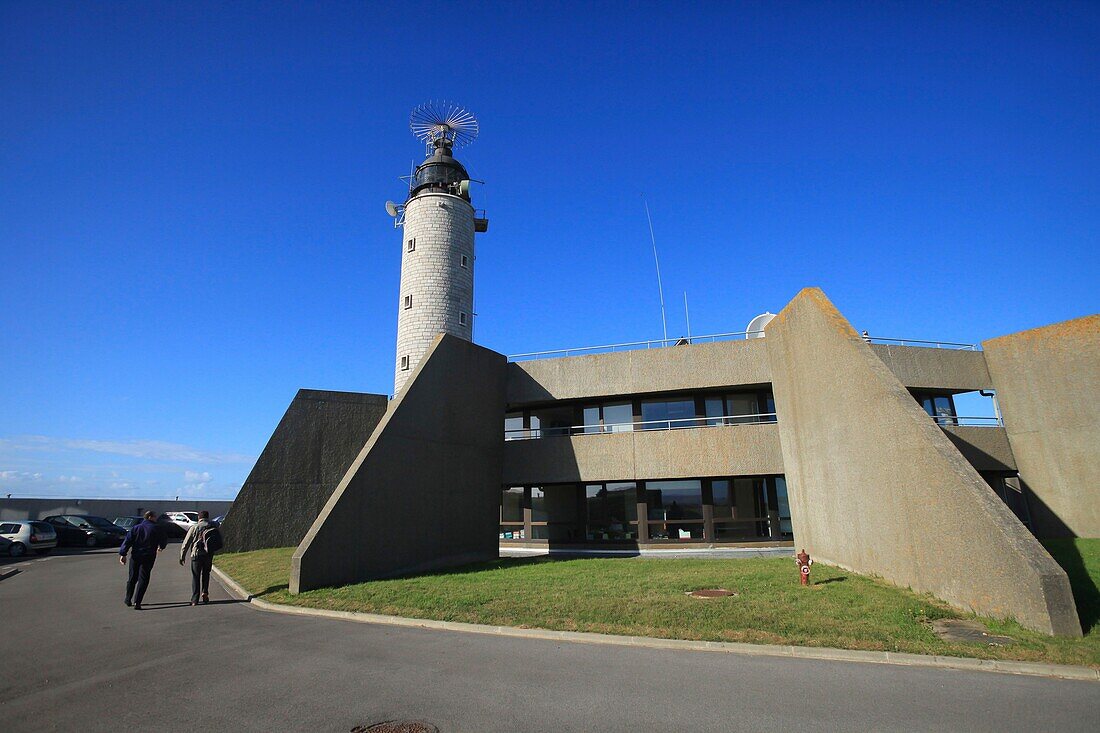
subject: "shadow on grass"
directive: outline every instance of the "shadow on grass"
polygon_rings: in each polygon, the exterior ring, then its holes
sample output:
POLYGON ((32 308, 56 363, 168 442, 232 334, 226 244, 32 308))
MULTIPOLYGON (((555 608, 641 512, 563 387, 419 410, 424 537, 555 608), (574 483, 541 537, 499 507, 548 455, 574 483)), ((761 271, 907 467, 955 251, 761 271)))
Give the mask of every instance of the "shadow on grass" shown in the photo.
POLYGON ((1100 623, 1100 589, 1093 578, 1076 542, 1072 539, 1049 539, 1042 542, 1056 562, 1066 571, 1074 597, 1083 632, 1087 635, 1100 623))
POLYGON ((813 585, 822 585, 846 581, 848 577, 834 577, 816 581, 813 581, 813 585))

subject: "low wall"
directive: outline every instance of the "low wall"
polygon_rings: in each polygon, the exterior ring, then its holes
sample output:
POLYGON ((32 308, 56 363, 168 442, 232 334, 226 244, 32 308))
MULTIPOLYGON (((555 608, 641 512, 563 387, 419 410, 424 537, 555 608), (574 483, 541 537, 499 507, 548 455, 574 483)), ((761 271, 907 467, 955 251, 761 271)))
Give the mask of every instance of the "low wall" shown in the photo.
POLYGON ((232 515, 226 518, 223 530, 227 553, 266 548, 293 546, 298 544, 385 413, 389 399, 384 395, 301 389, 294 397, 238 494, 232 515))
POLYGON ((963 609, 998 618, 1013 617, 1027 627, 1052 634, 1081 636, 1081 628, 1066 573, 1008 509, 871 347, 867 345, 818 288, 804 289, 766 328, 796 546, 823 560, 935 595, 963 609))
POLYGON ((500 490, 502 478, 503 426, 506 357, 452 336, 439 336, 387 411, 380 424, 348 470, 292 556, 291 593, 435 569, 497 557, 500 490))
POLYGON ((224 514, 234 505, 232 501, 211 501, 136 499, 87 499, 77 498, 65 499, 43 498, 0 498, 0 521, 32 520, 60 514, 68 514, 100 516, 112 521, 117 516, 141 516, 145 511, 152 510, 158 513, 180 511, 195 511, 208 510, 212 518, 224 514))

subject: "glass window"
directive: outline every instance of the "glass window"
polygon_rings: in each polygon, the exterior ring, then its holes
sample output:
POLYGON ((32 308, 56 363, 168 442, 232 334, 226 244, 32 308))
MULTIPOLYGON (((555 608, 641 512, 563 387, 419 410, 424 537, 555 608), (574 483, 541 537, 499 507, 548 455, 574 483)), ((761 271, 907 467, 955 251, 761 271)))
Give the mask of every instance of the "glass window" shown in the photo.
POLYGON ((514 440, 524 438, 523 421, 523 417, 522 413, 512 413, 505 416, 505 440, 514 440))
POLYGON ((620 482, 616 483, 586 485, 587 539, 633 539, 637 537, 636 525, 631 524, 637 520, 637 498, 636 485, 632 482, 620 482))
POLYGON ((696 417, 694 400, 686 400, 658 401, 645 401, 641 403, 643 423, 649 423, 641 429, 663 429, 689 427, 693 427, 695 422, 687 421, 696 417))
POLYGON ((646 494, 648 519, 661 521, 674 520, 702 520, 702 499, 701 480, 687 480, 685 481, 670 481, 646 482, 646 494))
POLYGON ((532 514, 531 519, 535 522, 543 522, 548 521, 548 513, 544 491, 539 487, 531 487, 531 510, 532 514))
POLYGON ((0 534, 14 534, 18 532, 20 525, 11 523, 7 523, 5 524, 0 524, 0 534))
POLYGON ((499 539, 514 540, 525 539, 525 529, 521 526, 514 526, 500 525, 499 539))
POLYGON ((523 503, 524 491, 523 487, 509 487, 503 491, 502 495, 501 514, 501 522, 524 522, 523 509, 523 503))
POLYGON ((726 415, 724 401, 722 397, 709 397, 705 399, 705 414, 708 419, 707 426, 716 426, 724 424, 724 420, 720 419, 726 415))
POLYGON ((530 424, 530 433, 531 437, 536 438, 541 437, 541 420, 539 416, 535 415, 531 415, 529 420, 530 424))
POLYGON ((788 497, 787 487, 784 476, 779 476, 774 479, 777 493, 777 507, 780 518, 780 531, 785 534, 792 534, 791 514, 788 497))
MULTIPOLYGON (((731 416, 736 416, 741 415, 750 416, 755 415, 759 412, 757 398, 755 393, 741 393, 727 396, 727 414, 731 416)), ((729 424, 743 424, 756 422, 758 418, 752 417, 746 417, 742 418, 734 418, 729 420, 729 424)))
POLYGON ((764 399, 764 409, 761 411, 768 415, 760 419, 764 422, 776 422, 776 412, 774 398, 772 392, 765 392, 764 399))
POLYGON ((633 430, 633 410, 631 402, 603 405, 603 424, 605 427, 605 432, 628 432, 633 430))
POLYGON ((601 432, 600 421, 600 410, 598 406, 586 406, 583 410, 583 422, 584 428, 583 432, 587 434, 601 432))
POLYGON ((713 515, 715 520, 726 518, 732 518, 730 496, 730 481, 726 480, 716 480, 712 482, 712 493, 713 515))

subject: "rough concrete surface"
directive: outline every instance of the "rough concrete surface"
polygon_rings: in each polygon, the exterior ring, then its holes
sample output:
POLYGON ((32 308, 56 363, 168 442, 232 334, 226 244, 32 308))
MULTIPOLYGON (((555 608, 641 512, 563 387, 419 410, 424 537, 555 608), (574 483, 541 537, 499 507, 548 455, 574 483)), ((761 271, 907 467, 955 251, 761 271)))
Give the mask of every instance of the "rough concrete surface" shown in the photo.
POLYGON ((958 426, 941 426, 943 431, 968 462, 978 471, 1011 471, 1016 469, 1016 463, 1004 428, 987 426, 962 425, 958 426))
POLYGON ((1033 523, 1038 536, 1063 536, 1100 537, 1100 315, 1093 315, 985 341, 983 345, 1011 447, 1024 483, 1030 491, 1029 501, 1033 523))
POLYGON ((981 351, 906 346, 887 344, 872 344, 871 349, 906 387, 913 389, 931 389, 961 392, 992 389, 992 384, 984 357, 981 351))
POLYGON ((367 440, 385 412, 388 401, 386 395, 380 395, 300 389, 295 396, 243 485, 222 527, 227 553, 297 545, 367 440))
POLYGON ((505 357, 451 335, 440 335, 406 384, 317 517, 294 554, 290 590, 295 592, 438 568, 497 557, 499 508, 502 471, 505 357))
POLYGON ((967 731, 971 733, 1053 730, 1068 733, 1094 730, 1100 711, 1097 683, 891 665, 585 644, 378 625, 261 612, 235 602, 213 582, 212 605, 190 608, 188 571, 172 562, 157 562, 145 612, 132 612, 120 603, 125 573, 109 551, 22 561, 27 570, 0 583, 4 631, 0 636, 0 656, 34 663, 0 665, 0 726, 6 731, 162 731, 166 733, 265 731, 350 731, 354 726, 394 719, 423 719, 446 733, 613 733, 684 728, 694 731, 967 731))
POLYGON ((504 483, 517 485, 577 482, 687 478, 703 476, 768 475, 784 473, 777 425, 771 423, 736 425, 690 429, 641 431, 506 441, 504 451, 504 483))
POLYGON ((992 617, 1014 617, 1025 626, 1053 634, 1080 636, 1081 628, 1066 574, 988 486, 900 382, 818 288, 804 289, 766 328, 796 545, 825 560, 859 572, 878 575, 896 584, 931 593, 959 607, 992 617))

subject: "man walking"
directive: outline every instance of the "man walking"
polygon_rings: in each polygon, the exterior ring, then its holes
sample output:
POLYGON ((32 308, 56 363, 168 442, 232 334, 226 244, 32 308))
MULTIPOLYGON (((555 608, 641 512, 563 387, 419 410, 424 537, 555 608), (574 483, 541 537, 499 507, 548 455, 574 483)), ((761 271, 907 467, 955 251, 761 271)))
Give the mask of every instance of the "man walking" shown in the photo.
POLYGON ((190 565, 192 577, 192 590, 191 605, 196 606, 201 598, 204 604, 209 602, 209 581, 214 553, 221 547, 220 534, 217 523, 209 519, 209 511, 199 511, 199 521, 188 529, 180 550, 179 563, 183 565, 186 557, 190 557, 190 565))
POLYGON ((135 610, 142 610, 141 604, 149 584, 152 570, 158 553, 167 546, 167 535, 156 522, 157 514, 151 510, 144 513, 144 520, 129 530, 120 548, 120 564, 127 564, 127 552, 131 554, 124 602, 127 607, 132 605, 135 610))

